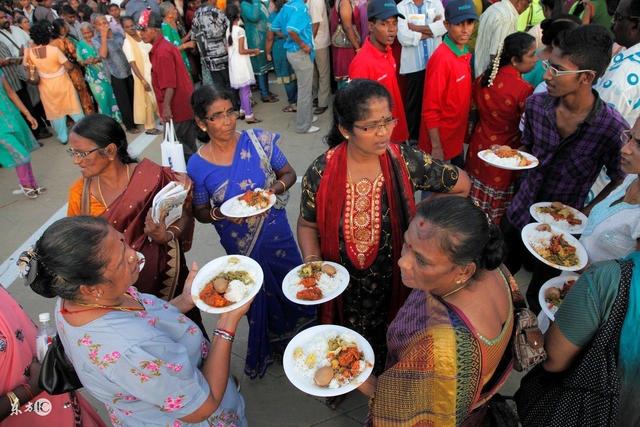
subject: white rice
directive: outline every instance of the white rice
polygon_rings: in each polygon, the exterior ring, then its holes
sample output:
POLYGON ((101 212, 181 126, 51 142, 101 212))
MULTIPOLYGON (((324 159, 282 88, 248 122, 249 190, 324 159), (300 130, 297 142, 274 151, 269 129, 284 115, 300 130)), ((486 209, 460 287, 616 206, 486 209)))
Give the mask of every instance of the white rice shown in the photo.
MULTIPOLYGON (((326 273, 322 272, 317 282, 317 286, 322 292, 324 298, 328 296, 334 292, 340 284, 337 273, 332 277, 326 273)), ((305 288, 300 282, 301 278, 297 277, 299 278, 294 282, 292 286, 294 294, 305 289, 305 288)))
MULTIPOLYGON (((309 384, 315 385, 314 378, 315 373, 320 367, 329 366, 329 362, 326 356, 328 351, 328 341, 339 336, 342 340, 358 344, 354 337, 349 334, 323 333, 315 336, 303 345, 298 347, 294 351, 294 366, 299 375, 309 381, 309 384), (308 365, 305 363, 310 356, 315 358, 315 363, 308 365), (298 350, 301 350, 299 358, 295 357, 298 350)), ((334 389, 346 384, 340 385, 335 378, 330 383, 328 387, 334 389)), ((364 371, 366 367, 366 363, 360 363, 360 373, 364 371)))
POLYGON ((540 217, 541 221, 538 222, 543 222, 552 224, 556 224, 564 229, 573 230, 580 229, 584 224, 571 225, 568 221, 564 218, 558 220, 554 218, 550 213, 542 212, 536 209, 536 214, 540 217))
POLYGON ((244 298, 248 291, 249 287, 245 285, 242 281, 238 280, 232 280, 228 285, 227 290, 224 295, 224 298, 233 303, 241 301, 244 298))
POLYGON ((487 151, 484 155, 485 160, 489 161, 489 162, 503 166, 510 167, 520 167, 520 158, 516 156, 503 158, 498 156, 491 151, 487 151))
MULTIPOLYGON (((244 201, 237 198, 237 196, 224 203, 228 205, 224 209, 228 209, 228 213, 236 217, 247 217, 255 215, 258 212, 262 210, 258 208, 250 206, 244 201)), ((253 190, 256 191, 263 191, 259 187, 253 190)))

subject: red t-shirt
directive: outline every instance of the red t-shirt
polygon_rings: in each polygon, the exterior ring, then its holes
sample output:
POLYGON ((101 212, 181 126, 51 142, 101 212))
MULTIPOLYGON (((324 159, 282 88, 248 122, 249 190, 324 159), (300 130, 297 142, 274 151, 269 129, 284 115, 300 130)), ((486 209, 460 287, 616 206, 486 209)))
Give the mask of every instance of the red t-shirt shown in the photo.
POLYGON ((392 53, 392 49, 389 46, 384 53, 379 50, 367 38, 362 47, 352 61, 349 67, 349 78, 354 79, 359 78, 373 80, 383 85, 390 93, 392 100, 392 113, 394 117, 398 119, 398 123, 394 129, 391 138, 391 142, 402 143, 408 139, 409 135, 402 97, 400 91, 396 75, 396 63, 392 53))
POLYGON ((168 88, 174 88, 174 94, 171 103, 171 107, 174 122, 181 122, 193 119, 194 115, 191 107, 190 100, 193 90, 193 85, 189 74, 185 66, 179 51, 175 46, 159 35, 152 47, 150 54, 152 84, 155 94, 159 111, 161 111, 164 98, 164 90, 168 88))
POLYGON ((422 117, 419 140, 419 147, 427 153, 431 153, 432 147, 428 133, 428 129, 438 128, 442 147, 445 160, 449 160, 462 153, 467 127, 472 95, 471 54, 466 51, 462 52, 453 45, 454 52, 450 46, 451 42, 446 35, 445 40, 434 52, 427 64, 423 96, 422 117))

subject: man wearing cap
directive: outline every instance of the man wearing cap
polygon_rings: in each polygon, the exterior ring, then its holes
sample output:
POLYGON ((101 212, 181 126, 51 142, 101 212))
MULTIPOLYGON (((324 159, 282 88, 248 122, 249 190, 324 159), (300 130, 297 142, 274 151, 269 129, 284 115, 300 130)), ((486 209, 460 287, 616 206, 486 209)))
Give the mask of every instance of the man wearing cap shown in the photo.
POLYGON ((447 31, 442 43, 429 59, 424 87, 421 130, 420 129, 419 147, 437 159, 449 161, 462 169, 464 160, 463 145, 466 133, 472 93, 471 57, 467 45, 473 32, 477 16, 472 0, 450 0, 445 9, 445 27, 447 31))
POLYGON ((190 100, 193 89, 191 78, 185 66, 180 53, 176 47, 165 39, 161 31, 162 17, 158 14, 149 10, 141 12, 137 27, 144 42, 152 45, 149 56, 152 67, 151 71, 152 85, 156 97, 159 115, 164 123, 173 119, 176 136, 183 146, 186 160, 197 150, 196 141, 198 130, 193 119, 194 115, 191 107, 190 100))
POLYGON ((369 22, 369 35, 349 66, 349 79, 363 78, 376 81, 383 85, 390 93, 392 100, 392 115, 399 121, 391 134, 391 142, 402 143, 406 141, 409 136, 403 101, 398 84, 396 70, 396 64, 391 47, 397 34, 398 22, 398 17, 404 19, 403 15, 399 13, 394 0, 369 0, 367 8, 367 15, 369 22))
POLYGON ((485 10, 480 17, 474 55, 474 74, 477 77, 484 73, 493 58, 496 54, 499 46, 509 34, 516 32, 519 15, 529 7, 531 0, 503 0, 493 4, 485 10))

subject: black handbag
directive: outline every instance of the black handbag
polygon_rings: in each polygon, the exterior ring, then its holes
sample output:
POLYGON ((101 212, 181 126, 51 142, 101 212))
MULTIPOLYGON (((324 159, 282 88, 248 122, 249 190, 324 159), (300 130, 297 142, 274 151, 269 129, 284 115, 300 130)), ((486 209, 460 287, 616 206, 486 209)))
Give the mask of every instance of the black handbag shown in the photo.
POLYGON ((555 426, 563 427, 582 426, 611 426, 616 424, 619 405, 621 380, 617 371, 618 345, 620 335, 627 310, 633 265, 633 261, 618 261, 621 269, 621 278, 618 292, 608 319, 601 327, 580 357, 567 372, 553 373, 545 371, 542 364, 538 365, 523 378, 519 389, 514 396, 517 406, 519 417, 523 427, 536 426, 550 427, 555 426))
POLYGON ((48 348, 45 356, 42 362, 39 378, 39 382, 40 388, 52 395, 63 394, 83 387, 79 379, 72 364, 67 357, 63 346, 57 334, 48 348))

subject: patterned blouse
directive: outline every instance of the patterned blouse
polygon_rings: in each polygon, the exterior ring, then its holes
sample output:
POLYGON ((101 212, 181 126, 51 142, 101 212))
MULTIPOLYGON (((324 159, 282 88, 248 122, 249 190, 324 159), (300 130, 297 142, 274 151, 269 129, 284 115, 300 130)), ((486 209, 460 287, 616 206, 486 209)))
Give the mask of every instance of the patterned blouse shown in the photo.
POLYGON ((144 311, 127 312, 113 311, 79 328, 69 325, 60 312, 61 300, 57 301, 56 314, 57 328, 67 355, 72 362, 84 387, 97 399, 104 403, 114 426, 246 426, 247 422, 244 416, 244 401, 230 379, 222 401, 216 412, 205 421, 197 424, 189 424, 178 420, 196 411, 210 395, 210 388, 199 368, 209 349, 208 343, 197 326, 171 304, 152 295, 139 293, 132 286, 127 292, 143 305, 144 311))

